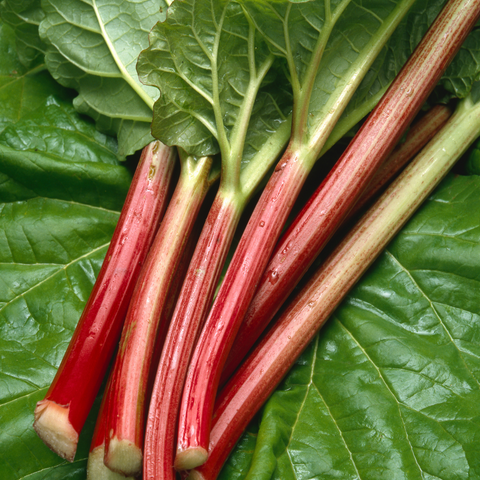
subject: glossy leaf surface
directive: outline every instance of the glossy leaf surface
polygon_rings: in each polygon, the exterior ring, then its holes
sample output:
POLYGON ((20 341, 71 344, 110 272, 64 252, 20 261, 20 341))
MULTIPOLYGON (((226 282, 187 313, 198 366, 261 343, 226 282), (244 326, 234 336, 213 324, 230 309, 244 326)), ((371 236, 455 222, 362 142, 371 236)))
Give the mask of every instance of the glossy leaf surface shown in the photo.
POLYGON ((0 133, 8 122, 17 121, 24 115, 29 113, 37 108, 52 94, 67 96, 67 92, 52 79, 41 62, 31 67, 26 67, 22 62, 17 51, 16 36, 15 32, 9 25, 0 23, 0 133))

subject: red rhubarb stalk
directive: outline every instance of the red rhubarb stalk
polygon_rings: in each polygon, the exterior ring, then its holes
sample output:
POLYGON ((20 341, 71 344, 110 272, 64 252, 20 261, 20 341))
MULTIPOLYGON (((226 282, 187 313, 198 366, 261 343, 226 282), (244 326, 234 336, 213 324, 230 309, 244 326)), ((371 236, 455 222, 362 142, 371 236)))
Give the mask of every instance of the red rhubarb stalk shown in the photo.
MULTIPOLYGON (((111 396, 116 389, 112 371, 107 383, 103 396, 97 419, 93 437, 91 443, 87 466, 87 480, 118 480, 125 479, 126 477, 109 469, 104 463, 105 449, 105 444, 107 433, 108 414, 111 409, 109 402, 111 396)), ((174 273, 173 283, 170 289, 168 298, 165 304, 163 317, 168 319, 172 313, 191 258, 199 235, 199 224, 203 218, 201 214, 195 225, 193 231, 188 237, 186 246, 179 265, 174 273)), ((146 390, 145 398, 148 399, 151 394, 154 376, 149 374, 148 384, 146 390)), ((156 348, 151 361, 152 365, 158 364, 161 348, 156 348)), ((128 477, 130 480, 134 477, 128 477)))
MULTIPOLYGON (((264 275, 240 327, 224 367, 220 383, 222 385, 227 381, 255 343, 281 306, 282 299, 286 299, 305 273, 307 269, 317 256, 303 263, 304 269, 291 273, 288 269, 292 262, 288 263, 286 269, 282 271, 285 256, 291 245, 291 236, 301 221, 303 212, 308 211, 308 205, 297 217, 295 221, 280 240, 267 267, 264 275), (283 271, 283 278, 287 278, 289 282, 278 282, 279 276, 271 273, 283 271), (297 274, 299 278, 290 278, 293 273, 297 274), (287 286, 291 290, 284 290, 287 286), (275 296, 273 301, 270 296, 275 296)), ((370 183, 344 221, 345 223, 353 216, 420 151, 445 123, 451 114, 450 108, 438 105, 428 111, 410 130, 404 142, 399 145, 377 171, 370 183)), ((302 250, 296 250, 294 255, 288 258, 292 260, 297 256, 302 257, 302 250)))
POLYGON ((445 126, 364 216, 291 303, 272 328, 224 388, 216 402, 209 448, 209 457, 206 463, 190 473, 189 480, 215 480, 224 462, 243 431, 259 409, 350 289, 423 201, 480 133, 480 104, 473 105, 471 99, 466 98, 445 126))
POLYGON ((193 257, 167 334, 157 372, 148 419, 145 438, 145 456, 143 476, 145 480, 161 478, 165 480, 176 478, 173 466, 175 451, 175 439, 179 406, 184 382, 194 344, 214 294, 215 288, 238 222, 240 212, 237 205, 220 191, 215 199, 204 226, 193 257))
MULTIPOLYGON (((359 58, 352 64, 349 79, 344 88, 334 91, 327 103, 327 114, 307 137, 308 116, 305 112, 310 100, 308 95, 317 71, 310 66, 319 63, 324 46, 321 35, 304 78, 304 84, 294 99, 292 137, 285 153, 271 177, 252 215, 238 246, 196 347, 185 383, 179 419, 177 450, 175 465, 176 469, 191 469, 206 461, 212 411, 222 369, 239 327, 267 264, 285 221, 309 171, 313 166, 343 109, 379 51, 412 3, 400 3, 372 38, 368 47, 368 57, 359 58)), ((356 137, 363 140, 339 161, 323 185, 319 202, 313 202, 316 209, 315 232, 321 231, 314 250, 316 254, 322 248, 341 223, 370 181, 375 171, 392 150, 451 60, 474 23, 476 7, 464 8, 469 14, 452 18, 452 4, 458 11, 460 2, 455 1, 441 14, 425 40, 399 75, 401 82, 397 81, 383 98, 382 107, 374 112, 356 137), (438 48, 431 50, 436 40, 438 48)), ((274 283, 277 273, 272 271, 274 283)), ((291 78, 297 74, 291 71, 291 78)))
POLYGON ((169 320, 166 316, 165 308, 169 303, 175 271, 178 266, 204 197, 211 183, 209 176, 212 158, 204 157, 197 159, 189 157, 181 159, 181 173, 177 186, 140 275, 127 314, 118 353, 114 367, 114 389, 110 398, 104 461, 109 468, 126 476, 135 476, 141 473, 145 412, 145 395, 155 342, 159 342, 158 349, 165 335, 169 320))
POLYGON ((36 404, 34 428, 42 440, 56 453, 69 461, 73 461, 78 443, 78 437, 97 394, 118 341, 134 285, 151 244, 166 206, 175 159, 174 151, 158 142, 153 142, 144 149, 101 270, 58 371, 44 399, 36 404))

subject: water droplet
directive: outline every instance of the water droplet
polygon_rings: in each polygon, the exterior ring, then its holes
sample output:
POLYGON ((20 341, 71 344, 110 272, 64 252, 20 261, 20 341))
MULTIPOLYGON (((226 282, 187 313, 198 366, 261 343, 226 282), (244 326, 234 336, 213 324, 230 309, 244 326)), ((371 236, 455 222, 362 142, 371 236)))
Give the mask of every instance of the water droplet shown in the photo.
POLYGON ((411 97, 413 95, 414 91, 413 87, 409 87, 406 91, 406 95, 407 97, 411 97))
POLYGON ((259 225, 260 227, 264 227, 265 223, 264 221, 260 221, 259 225))
POLYGON ((277 270, 273 270, 269 272, 268 276, 269 282, 273 285, 278 282, 279 277, 278 272, 277 270))
POLYGON ((313 307, 314 307, 316 303, 315 301, 310 301, 312 302, 308 302, 307 306, 311 309, 313 309, 313 307))

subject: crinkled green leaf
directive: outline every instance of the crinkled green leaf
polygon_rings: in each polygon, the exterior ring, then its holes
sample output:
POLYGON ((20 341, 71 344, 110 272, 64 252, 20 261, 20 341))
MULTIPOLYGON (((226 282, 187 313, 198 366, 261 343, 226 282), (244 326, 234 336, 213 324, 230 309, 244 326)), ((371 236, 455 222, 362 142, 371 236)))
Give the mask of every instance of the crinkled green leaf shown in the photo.
POLYGON ((178 145, 193 154, 202 155, 222 152, 222 162, 238 164, 242 157, 244 140, 255 152, 260 149, 267 132, 270 136, 285 120, 292 102, 286 84, 280 72, 268 72, 273 59, 261 37, 248 20, 239 3, 228 0, 213 2, 202 0, 189 0, 174 3, 170 9, 166 22, 157 24, 150 34, 150 47, 140 55, 138 67, 140 76, 145 83, 157 86, 161 93, 160 99, 156 102, 152 130, 154 135, 168 145, 178 145), (281 88, 277 90, 271 82, 277 82, 281 88), (268 85, 268 91, 260 89, 261 85, 268 85), (250 123, 251 114, 259 118, 250 123), (259 137, 258 127, 263 130, 259 137))
POLYGON ((111 153, 116 153, 117 143, 112 137, 105 136, 96 130, 95 126, 79 116, 70 104, 60 101, 54 97, 49 97, 44 105, 17 123, 7 125, 0 137, 2 143, 18 151, 43 151, 45 156, 63 161, 72 161, 80 163, 91 162, 99 162, 116 165, 116 160, 111 153), (79 136, 83 136, 90 141, 78 142, 79 136))
POLYGON ((4 22, 8 24, 14 29, 15 33, 16 46, 20 61, 29 69, 36 63, 43 63, 43 57, 47 46, 39 39, 38 26, 44 16, 41 6, 40 0, 3 0, 0 4, 0 16, 4 22))
POLYGON ((8 25, 0 23, 0 133, 8 122, 15 121, 39 107, 49 95, 56 94, 66 98, 68 95, 64 88, 58 85, 40 63, 33 68, 28 68, 22 64, 16 50, 14 31, 8 25))
POLYGON ((472 88, 472 84, 480 78, 480 28, 475 28, 467 38, 451 65, 448 67, 439 84, 432 95, 430 102, 442 103, 446 103, 453 98, 465 98, 472 88))
MULTIPOLYGON (((352 80, 347 74, 352 65, 369 51, 367 46, 401 2, 392 0, 387 1, 367 0, 359 3, 347 0, 324 1, 320 0, 296 4, 272 0, 253 1, 243 0, 255 24, 268 41, 273 53, 288 61, 291 80, 297 101, 301 101, 301 95, 309 86, 312 65, 320 58, 319 65, 314 77, 311 96, 309 100, 307 130, 313 133, 331 108, 327 103, 337 89, 341 89, 352 80)), ((433 20, 443 4, 445 0, 422 0, 416 1, 379 54, 350 102, 344 115, 352 117, 350 128, 373 107, 379 99, 378 93, 382 93, 398 72, 433 20)))
POLYGON ((157 95, 156 89, 140 84, 135 67, 138 55, 148 44, 148 33, 155 23, 165 18, 166 5, 163 0, 124 1, 119 4, 104 0, 43 0, 42 5, 46 18, 40 23, 40 35, 49 46, 46 55, 46 62, 51 73, 61 84, 77 90, 79 95, 75 102, 81 112, 91 115, 105 132, 118 135, 120 157, 131 154, 152 140, 150 129, 154 99, 157 95))
MULTIPOLYGON (((362 478, 421 479, 475 479, 480 477, 480 307, 478 301, 480 282, 480 176, 456 177, 450 176, 437 190, 395 239, 344 301, 265 406, 249 475, 236 478, 288 480, 319 478, 358 479, 362 478)), ((226 468, 231 468, 239 455, 245 457, 245 451, 232 455, 226 468)))
POLYGON ((61 360, 102 263, 132 176, 125 167, 119 165, 116 156, 116 142, 97 132, 92 124, 79 117, 72 107, 50 98, 45 105, 19 122, 6 127, 0 135, 0 392, 0 479, 11 480, 23 478, 42 479, 84 479, 87 455, 93 424, 91 420, 82 435, 75 462, 71 466, 51 452, 36 435, 32 428, 34 404, 43 398, 61 360))

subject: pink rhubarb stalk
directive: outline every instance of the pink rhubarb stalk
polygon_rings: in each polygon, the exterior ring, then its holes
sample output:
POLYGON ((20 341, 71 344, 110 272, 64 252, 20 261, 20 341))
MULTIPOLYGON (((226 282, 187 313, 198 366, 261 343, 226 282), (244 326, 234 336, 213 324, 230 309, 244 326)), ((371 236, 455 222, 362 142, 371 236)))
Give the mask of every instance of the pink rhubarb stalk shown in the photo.
POLYGON ((240 211, 237 205, 219 191, 210 210, 185 279, 184 285, 175 309, 164 345, 156 376, 148 418, 145 438, 144 465, 143 478, 151 480, 161 478, 165 480, 176 478, 173 468, 178 411, 185 378, 193 348, 207 311, 211 303, 220 274, 240 216, 240 211))
POLYGON ((141 473, 146 400, 145 396, 155 343, 159 342, 156 348, 160 348, 161 340, 165 335, 169 320, 166 309, 172 295, 172 284, 185 247, 205 195, 210 185, 209 176, 212 159, 205 157, 196 159, 182 158, 182 166, 179 181, 140 275, 127 314, 118 353, 114 367, 114 388, 109 403, 109 413, 104 461, 109 468, 126 476, 135 476, 141 473))
MULTIPOLYGON (((287 298, 316 257, 304 261, 302 270, 298 270, 293 273, 288 271, 291 261, 283 272, 283 278, 288 278, 288 282, 277 282, 279 276, 271 273, 282 271, 284 259, 291 243, 290 236, 301 222, 302 214, 309 209, 305 208, 298 216, 295 222, 287 231, 279 242, 266 269, 266 273, 262 279, 238 332, 224 367, 220 383, 222 386, 227 381, 255 343, 281 306, 282 300, 287 298), (294 273, 299 276, 295 278, 291 278, 294 273), (287 286, 290 290, 284 290, 287 286)), ((375 174, 369 185, 344 221, 345 223, 352 217, 416 155, 445 123, 451 115, 450 109, 445 106, 437 105, 428 111, 410 130, 404 142, 400 144, 396 148, 375 174)), ((297 250, 289 259, 293 260, 296 256, 302 257, 302 251, 297 250)))
POLYGON ((78 437, 97 394, 118 341, 125 316, 135 283, 166 207, 176 156, 174 150, 154 141, 144 149, 115 231, 98 277, 62 362, 44 400, 38 402, 35 411, 34 428, 42 440, 56 453, 69 461, 73 461, 78 443, 78 437))
MULTIPOLYGON (((175 467, 179 469, 190 469, 202 464, 207 458, 211 417, 221 372, 234 339, 270 257, 292 205, 307 175, 342 111, 343 102, 348 100, 363 76, 357 70, 345 90, 332 96, 329 101, 335 106, 308 139, 304 138, 307 119, 300 107, 308 104, 309 97, 301 99, 306 104, 294 108, 292 139, 262 195, 241 239, 205 325, 194 353, 185 384, 180 412, 175 467), (301 116, 306 124, 296 122, 301 116)), ((452 0, 443 10, 379 104, 352 142, 356 148, 349 148, 323 183, 318 198, 310 203, 314 227, 303 233, 298 243, 308 243, 306 251, 319 252, 342 222, 372 178, 375 171, 387 157, 437 82, 478 18, 479 3, 463 0, 452 0), (317 234, 319 238, 311 238, 313 231, 317 234)), ((368 51, 372 52, 383 43, 375 39, 368 51)), ((397 23, 386 21, 381 28, 392 28, 397 23)), ((278 272, 271 272, 272 281, 277 282, 278 272)), ((380 36, 386 40, 390 34, 382 30, 380 36)), ((295 262, 302 265, 303 260, 296 255, 295 262)))
MULTIPOLYGON (((116 390, 114 375, 112 371, 109 377, 103 396, 97 419, 93 437, 91 443, 87 466, 87 480, 121 480, 126 478, 125 476, 109 469, 104 462, 106 438, 107 437, 108 419, 111 408, 111 397, 116 390)), ((186 246, 179 264, 174 274, 174 278, 169 293, 168 299, 165 304, 163 317, 168 319, 172 313, 191 258, 198 238, 199 230, 198 226, 199 220, 197 220, 193 231, 188 237, 186 246)), ((151 394, 154 375, 149 375, 148 384, 146 390, 145 398, 149 398, 151 394)), ((151 363, 157 365, 160 355, 160 348, 156 348, 151 363)), ((133 476, 127 478, 133 480, 133 476)))
POLYGON ((209 457, 206 463, 190 473, 188 480, 214 480, 239 437, 253 417, 350 289, 423 201, 480 133, 480 104, 473 105, 468 97, 460 106, 445 126, 362 218, 344 240, 327 259, 320 269, 290 304, 286 310, 221 392, 216 402, 209 448, 209 457))

